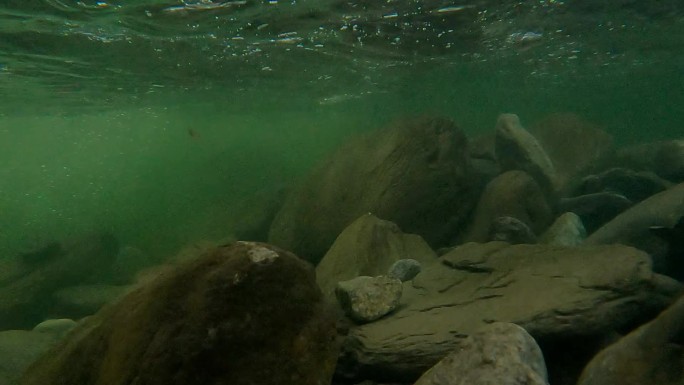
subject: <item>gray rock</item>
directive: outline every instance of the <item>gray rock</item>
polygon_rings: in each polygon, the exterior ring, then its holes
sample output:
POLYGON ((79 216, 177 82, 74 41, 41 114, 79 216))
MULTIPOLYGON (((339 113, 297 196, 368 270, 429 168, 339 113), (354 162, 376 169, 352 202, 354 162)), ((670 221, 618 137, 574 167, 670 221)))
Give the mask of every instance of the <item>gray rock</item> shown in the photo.
POLYGON ((672 269, 680 262, 669 259, 668 243, 651 230, 652 227, 662 227, 673 228, 684 214, 684 183, 680 183, 672 188, 657 194, 637 204, 614 218, 588 237, 585 244, 592 245, 619 243, 636 247, 649 253, 653 258, 655 272, 671 275, 678 275, 682 273, 673 274, 672 269))
POLYGON ((576 195, 582 195, 605 192, 611 192, 616 193, 625 197, 632 202, 639 202, 655 194, 672 187, 672 183, 659 177, 655 173, 648 171, 641 171, 639 172, 623 168, 612 168, 599 174, 587 176, 581 182, 577 190, 576 195))
POLYGON ((507 242, 511 244, 532 244, 536 243, 536 236, 525 223, 515 218, 506 216, 494 219, 491 225, 489 241, 500 241, 507 242))
POLYGON ((390 316, 351 329, 343 345, 343 352, 338 363, 338 373, 341 377, 360 378, 373 378, 374 373, 381 373, 387 378, 409 381, 419 376, 449 353, 460 348, 464 338, 486 324, 496 321, 517 323, 538 340, 571 339, 575 336, 600 335, 633 322, 649 311, 658 311, 669 305, 679 293, 681 285, 670 279, 652 273, 648 254, 633 248, 620 245, 586 247, 563 247, 543 245, 509 245, 500 241, 484 244, 471 243, 458 247, 440 258, 441 263, 428 265, 409 285, 405 284, 399 308, 390 316))
POLYGON ((421 270, 421 263, 414 259, 400 259, 393 264, 389 269, 387 276, 391 278, 396 278, 403 282, 412 280, 415 276, 419 274, 421 270))
POLYGON ((478 177, 469 161, 467 139, 464 133, 450 121, 445 119, 424 119, 404 122, 385 129, 362 135, 344 145, 325 162, 319 165, 300 186, 291 192, 272 223, 268 240, 315 264, 323 257, 342 230, 362 215, 369 213, 395 223, 404 231, 421 235, 434 247, 446 245, 466 221, 479 195, 478 183, 473 183, 478 177))
POLYGON ((587 232, 590 234, 603 225, 633 205, 633 202, 628 199, 624 196, 613 192, 601 192, 569 198, 561 199, 558 207, 561 212, 572 212, 576 214, 581 218, 587 232))
POLYGON ((422 238, 418 235, 402 233, 398 226, 391 222, 382 220, 372 215, 368 214, 360 217, 344 230, 339 236, 316 268, 316 280, 328 299, 334 299, 334 290, 338 282, 352 279, 359 276, 377 276, 386 274, 395 261, 412 258, 425 266, 437 262, 437 256, 422 238))
POLYGON ((557 189, 557 177, 555 169, 549 157, 535 137, 522 126, 517 115, 513 114, 501 114, 498 119, 496 129, 495 149, 497 158, 501 167, 502 171, 517 170, 525 171, 535 179, 549 196, 557 189))
POLYGON ((451 353, 424 374, 414 385, 548 385, 546 368, 541 350, 534 339, 522 328, 514 324, 497 322, 490 325, 485 326, 475 333, 469 336, 462 342, 459 350, 451 353))
POLYGON ((584 242, 586 238, 586 231, 580 217, 574 213, 570 212, 566 212, 558 217, 545 233, 540 237, 540 243, 559 246, 569 246, 567 247, 577 246, 584 242))
POLYGON ((399 279, 383 276, 373 277, 361 276, 348 281, 339 282, 336 288, 335 293, 339 303, 347 315, 356 322, 363 323, 374 321, 388 314, 396 309, 399 303, 402 293, 402 283, 399 279))
POLYGON ((653 320, 630 333, 595 356, 582 373, 578 385, 642 385, 647 384, 670 385, 679 385, 684 384, 684 377, 682 377, 682 363, 684 359, 684 352, 682 348, 684 341, 684 298, 681 298, 673 305, 653 320))
POLYGON ((33 329, 34 332, 49 333, 54 335, 60 338, 77 325, 76 321, 71 319, 63 318, 61 319, 50 319, 42 322, 35 326, 33 329))
POLYGON ((512 217, 521 221, 531 229, 533 233, 540 234, 549 226, 553 219, 551 209, 544 193, 536 181, 523 171, 509 171, 500 175, 489 183, 482 194, 472 217, 472 221, 466 230, 460 237, 460 242, 485 242, 489 240, 492 224, 495 219, 501 217, 512 217))

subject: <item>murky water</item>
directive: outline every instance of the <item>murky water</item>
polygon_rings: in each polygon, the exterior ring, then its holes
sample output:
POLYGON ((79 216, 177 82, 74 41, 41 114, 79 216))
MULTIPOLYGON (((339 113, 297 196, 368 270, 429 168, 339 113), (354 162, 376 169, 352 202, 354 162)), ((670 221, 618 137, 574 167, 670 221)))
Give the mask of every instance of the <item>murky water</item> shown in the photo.
POLYGON ((572 111, 606 128, 621 144, 681 136, 684 108, 684 4, 678 0, 648 1, 499 1, 455 2, 443 0, 389 1, 294 0, 178 1, 4 0, 0 6, 0 257, 94 227, 113 231, 126 244, 134 244, 152 253, 167 253, 184 244, 205 238, 218 239, 228 234, 238 212, 257 191, 267 195, 288 185, 348 135, 375 128, 402 117, 428 113, 450 116, 471 135, 491 130, 499 112, 515 112, 528 124, 550 113, 572 111))

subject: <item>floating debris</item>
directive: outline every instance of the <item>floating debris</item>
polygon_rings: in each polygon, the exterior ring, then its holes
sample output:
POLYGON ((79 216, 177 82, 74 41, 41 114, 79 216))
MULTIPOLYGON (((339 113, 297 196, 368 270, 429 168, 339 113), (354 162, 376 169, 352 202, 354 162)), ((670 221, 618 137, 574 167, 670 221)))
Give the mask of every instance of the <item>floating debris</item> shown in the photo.
POLYGON ((449 6, 437 9, 438 10, 433 11, 433 13, 444 14, 459 12, 469 9, 474 8, 474 6, 472 5, 460 5, 456 6, 449 6))
POLYGON ((543 39, 543 34, 534 32, 517 32, 509 35, 507 41, 513 44, 525 46, 539 41, 543 39))
POLYGON ((184 4, 180 6, 174 6, 165 8, 161 11, 168 14, 187 14, 188 12, 201 11, 206 11, 220 9, 230 8, 247 4, 247 0, 235 0, 237 1, 223 2, 206 2, 190 4, 184 4))

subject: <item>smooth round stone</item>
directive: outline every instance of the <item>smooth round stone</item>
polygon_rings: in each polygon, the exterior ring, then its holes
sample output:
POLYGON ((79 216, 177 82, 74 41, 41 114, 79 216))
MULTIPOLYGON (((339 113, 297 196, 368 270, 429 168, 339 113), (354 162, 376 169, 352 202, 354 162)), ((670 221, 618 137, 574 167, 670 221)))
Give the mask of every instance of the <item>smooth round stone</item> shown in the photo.
POLYGON ((396 278, 403 282, 411 280, 421 271, 421 263, 414 259, 399 259, 389 268, 387 276, 391 278, 396 278))

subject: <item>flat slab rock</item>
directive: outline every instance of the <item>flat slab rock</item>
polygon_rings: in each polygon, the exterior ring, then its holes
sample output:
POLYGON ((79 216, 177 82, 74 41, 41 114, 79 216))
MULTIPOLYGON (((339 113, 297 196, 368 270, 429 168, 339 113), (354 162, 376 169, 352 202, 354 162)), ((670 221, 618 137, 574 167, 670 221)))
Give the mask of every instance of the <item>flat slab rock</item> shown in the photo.
POLYGON ((404 293, 399 309, 393 314, 378 321, 351 329, 338 364, 338 375, 344 377, 371 376, 384 379, 415 379, 449 353, 460 347, 466 337, 486 324, 496 322, 511 322, 521 326, 537 339, 551 337, 599 334, 635 319, 645 309, 662 309, 674 300, 680 285, 652 272, 650 256, 632 247, 617 245, 574 248, 548 245, 509 245, 500 241, 484 244, 470 243, 457 248, 439 258, 439 262, 428 266, 411 282, 404 283, 404 293))

